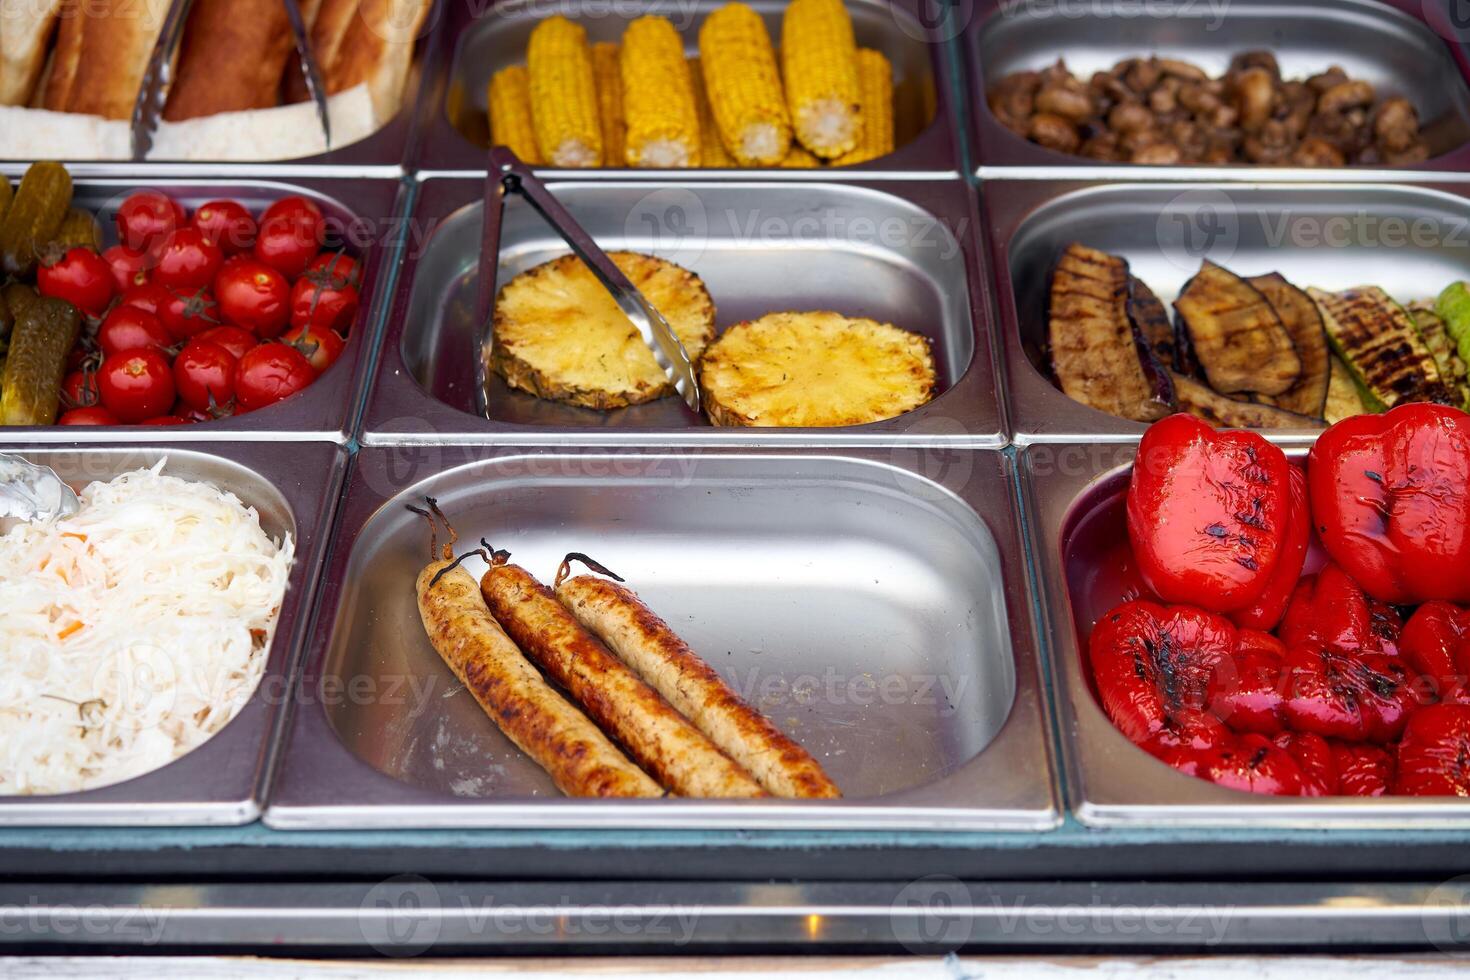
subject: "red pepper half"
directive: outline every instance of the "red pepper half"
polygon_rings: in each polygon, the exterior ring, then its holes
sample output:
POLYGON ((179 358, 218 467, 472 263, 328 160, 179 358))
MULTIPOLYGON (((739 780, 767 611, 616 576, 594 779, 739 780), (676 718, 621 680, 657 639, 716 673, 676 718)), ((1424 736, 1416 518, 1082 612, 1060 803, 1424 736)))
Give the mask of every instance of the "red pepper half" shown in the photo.
POLYGON ((1307 645, 1290 650, 1282 668, 1286 697, 1281 711, 1291 729, 1354 742, 1364 741, 1385 743, 1398 737, 1411 716, 1420 706, 1420 697, 1411 672, 1403 662, 1382 655, 1346 652, 1319 645, 1307 645))
POLYGON ((1289 469, 1289 512, 1281 554, 1264 590, 1251 606, 1233 614, 1231 618, 1241 627, 1269 631, 1280 622, 1301 576, 1310 543, 1311 517, 1305 470, 1292 465, 1289 469))
POLYGON ((1337 794, 1345 796, 1370 797, 1380 797, 1387 793, 1395 775, 1395 762, 1391 752, 1378 746, 1332 741, 1331 745, 1338 776, 1337 794))
POLYGON ((1127 497, 1127 521, 1130 541, 1142 575, 1149 587, 1166 602, 1188 603, 1213 612, 1231 612, 1252 606, 1265 592, 1284 549, 1290 514, 1290 465, 1282 451, 1251 431, 1217 431, 1193 416, 1174 415, 1150 426, 1141 440, 1127 497))
POLYGON ((1211 676, 1208 692, 1208 702, 1212 711, 1235 732, 1274 735, 1283 730, 1282 714, 1283 696, 1281 681, 1282 664, 1286 654, 1285 647, 1275 637, 1252 630, 1241 630, 1234 657, 1224 659, 1211 676))
POLYGON ((1093 676, 1103 708, 1113 722, 1130 740, 1140 745, 1164 733, 1169 719, 1182 711, 1202 711, 1210 677, 1224 658, 1235 652, 1238 631, 1226 618, 1185 606, 1165 607, 1149 601, 1132 601, 1112 609, 1097 622, 1088 641, 1093 676))
POLYGON ((1402 656, 1412 667, 1433 680, 1441 695, 1463 688, 1470 673, 1470 612, 1443 601, 1432 601, 1418 607, 1404 627, 1400 641, 1402 656))
POLYGON ((1319 736, 1311 733, 1283 732, 1273 738, 1273 742, 1288 753, 1296 763, 1302 778, 1302 795, 1313 797, 1329 796, 1337 793, 1338 777, 1336 764, 1330 742, 1319 736))
POLYGON ((1291 754, 1264 736, 1248 734, 1234 737, 1213 747, 1204 749, 1182 749, 1172 754, 1166 761, 1182 772, 1230 788, 1259 794, 1296 796, 1302 795, 1305 784, 1303 774, 1291 754))
POLYGON ((1397 773, 1393 784, 1394 792, 1405 795, 1470 797, 1470 706, 1455 704, 1440 704, 1422 710, 1410 723, 1398 748, 1397 773))
POLYGON ((1470 415, 1449 407, 1415 402, 1397 407, 1382 415, 1360 415, 1339 422, 1320 435, 1309 456, 1308 479, 1313 517, 1319 537, 1330 556, 1374 598, 1401 606, 1439 599, 1470 604, 1470 415))
POLYGON ((1370 599, 1358 584, 1337 565, 1329 563, 1314 575, 1305 577, 1297 584, 1277 632, 1288 648, 1317 645, 1341 652, 1361 652, 1397 656, 1402 622, 1396 610, 1386 604, 1370 599))

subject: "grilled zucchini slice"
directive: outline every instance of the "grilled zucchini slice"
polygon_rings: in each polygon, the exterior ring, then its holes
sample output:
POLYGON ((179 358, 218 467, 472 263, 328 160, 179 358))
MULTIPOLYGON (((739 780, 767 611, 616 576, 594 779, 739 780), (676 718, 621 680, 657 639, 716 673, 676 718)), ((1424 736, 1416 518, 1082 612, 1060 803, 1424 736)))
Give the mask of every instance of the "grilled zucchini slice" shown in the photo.
POLYGON ((1211 387, 1223 394, 1247 392, 1280 396, 1296 384, 1302 373, 1302 364, 1286 328, 1267 298, 1246 280, 1207 259, 1196 276, 1189 281, 1174 305, 1188 331, 1191 347, 1211 387))
POLYGON ((1445 322, 1436 311, 1434 304, 1428 301, 1420 300, 1409 304, 1408 310, 1417 327, 1426 346, 1434 358, 1442 379, 1458 397, 1461 408, 1470 407, 1470 384, 1467 379, 1465 362, 1461 359, 1454 339, 1450 334, 1445 322))
POLYGON ((1249 278, 1248 283, 1262 293, 1280 318, 1301 361, 1301 373, 1296 383, 1284 393, 1274 396, 1261 396, 1261 400, 1294 413, 1320 418, 1326 401, 1330 374, 1329 363, 1330 352, 1320 312, 1309 296, 1277 272, 1249 278))
POLYGON ((1170 413, 1173 400, 1166 372, 1154 369, 1148 343, 1140 344, 1128 311, 1129 272, 1125 260, 1075 242, 1064 251, 1053 274, 1050 293, 1049 340, 1052 368, 1064 393, 1076 401, 1112 415, 1141 422, 1153 422, 1170 413))
POLYGON ((1435 361, 1408 312, 1378 287, 1365 286, 1334 293, 1310 287, 1308 293, 1320 310, 1332 348, 1351 371, 1366 408, 1374 413, 1407 402, 1428 402, 1456 405, 1456 397, 1444 383, 1435 361))
POLYGON ((1230 428, 1293 429, 1319 429, 1323 427, 1322 419, 1292 412, 1265 404, 1234 399, 1217 393, 1206 384, 1175 372, 1172 379, 1180 410, 1196 416, 1216 426, 1230 428))
POLYGON ((892 418, 927 403, 933 395, 937 377, 928 339, 887 323, 846 317, 834 311, 774 313, 730 327, 707 351, 701 364, 700 378, 706 412, 716 426, 830 427, 862 424, 892 418))
MULTIPOLYGON (((632 323, 625 317, 607 290, 581 260, 569 254, 519 274, 499 292, 495 309, 490 367, 512 386, 546 399, 604 410, 639 404, 674 394, 674 389, 632 323)), ((715 307, 700 277, 672 263, 640 253, 614 252, 609 256, 669 322, 695 364, 715 333, 715 307)))
POLYGON ((1330 425, 1347 418, 1369 413, 1362 399, 1359 387, 1347 365, 1336 354, 1329 357, 1329 385, 1327 401, 1324 406, 1324 421, 1330 425))
POLYGON ((1470 285, 1463 281, 1458 281, 1446 287, 1439 295, 1435 304, 1435 311, 1444 322, 1451 338, 1455 341, 1460 358, 1470 365, 1470 285))

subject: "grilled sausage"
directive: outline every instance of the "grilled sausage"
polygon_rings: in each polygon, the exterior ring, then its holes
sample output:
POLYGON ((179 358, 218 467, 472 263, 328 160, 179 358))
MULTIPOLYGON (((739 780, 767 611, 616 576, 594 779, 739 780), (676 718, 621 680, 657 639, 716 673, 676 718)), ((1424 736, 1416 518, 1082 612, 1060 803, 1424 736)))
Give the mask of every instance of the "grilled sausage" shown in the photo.
POLYGON ((521 749, 549 773, 559 790, 572 797, 660 797, 665 795, 657 783, 624 756, 593 723, 548 684, 491 617, 472 576, 458 567, 451 568, 434 582, 434 577, 453 563, 444 559, 426 565, 416 582, 419 611, 432 645, 500 729, 521 749))
POLYGON ((758 711, 748 704, 658 616, 627 587, 592 576, 580 576, 562 581, 556 588, 557 596, 576 618, 726 753, 749 770, 767 791, 776 796, 795 798, 835 798, 842 794, 814 758, 758 711))
POLYGON ((490 610, 512 639, 576 699, 586 713, 624 746, 635 759, 672 792, 690 797, 757 797, 767 795, 752 776, 722 752, 577 622, 550 590, 522 568, 505 563, 502 554, 481 579, 481 592, 490 610))

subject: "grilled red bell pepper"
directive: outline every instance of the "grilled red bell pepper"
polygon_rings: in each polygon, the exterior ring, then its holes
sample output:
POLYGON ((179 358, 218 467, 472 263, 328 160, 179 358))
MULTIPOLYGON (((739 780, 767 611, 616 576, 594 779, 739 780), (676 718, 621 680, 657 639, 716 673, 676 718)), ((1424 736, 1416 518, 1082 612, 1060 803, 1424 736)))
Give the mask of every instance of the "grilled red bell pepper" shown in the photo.
POLYGON ((1280 679, 1286 649, 1275 637, 1252 630, 1241 630, 1234 657, 1223 658, 1211 677, 1208 692, 1208 707, 1235 732, 1274 735, 1281 732, 1283 695, 1280 679))
POLYGON ((1289 469, 1289 510, 1282 551, 1264 591, 1249 607, 1232 614, 1231 618, 1241 627, 1269 631, 1280 622, 1301 576, 1311 538, 1311 517, 1305 470, 1292 465, 1289 469))
POLYGON ((1250 431, 1217 431, 1193 416, 1175 415, 1151 425, 1141 440, 1127 498, 1127 521, 1130 541, 1144 581, 1166 602, 1187 603, 1214 612, 1231 612, 1248 608, 1264 595, 1285 548, 1290 514, 1290 465, 1281 450, 1250 431))
POLYGON ((1337 565, 1329 563, 1314 575, 1303 578, 1297 585, 1277 632, 1288 648, 1317 645, 1341 652, 1362 652, 1397 656, 1402 620, 1392 607, 1372 599, 1337 565))
POLYGON ((1320 736, 1311 733, 1283 732, 1273 737, 1273 742, 1288 753, 1296 763, 1303 779, 1301 795, 1315 797, 1336 795, 1338 783, 1337 769, 1331 745, 1320 736))
POLYGON ((1455 704, 1439 704, 1423 710, 1410 722, 1398 749, 1396 778, 1393 783, 1394 792, 1405 795, 1470 796, 1470 706, 1455 704))
POLYGON ((1404 627, 1399 643, 1403 658, 1416 670, 1433 681, 1438 692, 1444 694, 1462 688, 1470 674, 1470 612, 1443 601, 1432 601, 1418 607, 1404 627))
POLYGON ((1248 734, 1234 737, 1213 747, 1201 749, 1185 748, 1171 754, 1165 761, 1182 772, 1229 788, 1267 795, 1302 795, 1306 783, 1296 760, 1283 748, 1261 735, 1248 734))
POLYGON ((1470 415, 1450 407, 1416 402, 1397 407, 1382 415, 1361 415, 1336 423, 1319 437, 1309 456, 1308 479, 1314 522, 1321 541, 1332 558, 1374 598, 1401 606, 1440 599, 1470 604, 1470 415))
POLYGON ((1283 665, 1284 702, 1281 711, 1289 727, 1297 731, 1310 732, 1347 741, 1385 743, 1397 737, 1421 703, 1411 670, 1399 660, 1378 654, 1342 651, 1319 645, 1305 645, 1290 650, 1283 665))
POLYGON ((1227 619, 1202 610, 1182 606, 1166 607, 1147 601, 1132 601, 1110 610, 1096 623, 1089 640, 1090 661, 1101 704, 1113 723, 1132 741, 1140 745, 1163 733, 1170 718, 1181 711, 1202 711, 1209 679, 1222 659, 1235 652, 1238 631, 1227 619))
POLYGON ((1394 779, 1395 764, 1393 755, 1386 749, 1373 745, 1347 743, 1332 741, 1331 745, 1338 776, 1337 794, 1345 796, 1378 797, 1385 795, 1394 779))

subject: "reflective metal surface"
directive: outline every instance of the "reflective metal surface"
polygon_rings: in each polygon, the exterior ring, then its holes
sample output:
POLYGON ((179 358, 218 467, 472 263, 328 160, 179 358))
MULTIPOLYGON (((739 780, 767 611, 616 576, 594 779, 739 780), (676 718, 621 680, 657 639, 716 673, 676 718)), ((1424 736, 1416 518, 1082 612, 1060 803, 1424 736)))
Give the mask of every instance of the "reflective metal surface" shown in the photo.
MULTIPOLYGON (((1228 789, 1178 773, 1132 744, 1110 723, 1094 696, 1084 659, 1086 640, 1096 620, 1124 599, 1124 566, 1131 561, 1123 510, 1134 446, 1072 443, 1031 445, 1020 454, 1023 491, 1037 564, 1048 654, 1056 685, 1069 808, 1084 825, 1157 827, 1216 826, 1403 829, 1439 827, 1470 828, 1470 801, 1447 798, 1405 797, 1359 798, 1290 798, 1262 796, 1228 789)), ((1305 460, 1305 447, 1287 451, 1295 460, 1305 460)))
MULTIPOLYGON (((629 182, 552 183, 549 188, 603 248, 649 252, 689 268, 703 279, 715 303, 719 329, 777 310, 832 310, 895 323, 926 336, 933 345, 940 391, 931 403, 894 419, 862 426, 827 429, 716 428, 690 418, 677 397, 605 413, 536 398, 494 379, 488 397, 489 421, 479 415, 476 394, 478 262, 484 180, 436 179, 421 185, 403 269, 383 342, 382 361, 365 416, 363 441, 368 444, 455 442, 482 444, 803 445, 922 443, 997 446, 1005 441, 989 340, 987 294, 975 247, 973 197, 964 183, 792 184, 689 182, 659 187, 629 182)), ((566 244, 522 201, 506 203, 501 232, 500 282, 566 251, 566 244)))
POLYGON ((338 532, 345 545, 334 556, 283 768, 266 817, 271 827, 467 827, 1046 828, 1056 820, 1007 459, 1004 454, 898 450, 854 456, 729 453, 520 455, 446 447, 365 449, 357 456, 338 532), (811 751, 846 794, 841 801, 575 800, 559 797, 545 773, 507 741, 428 644, 417 610, 413 582, 429 555, 428 527, 403 505, 434 495, 468 547, 482 536, 546 581, 567 551, 581 550, 613 568, 741 693, 811 751))
MULTIPOLYGON (((1342 289, 1367 284, 1378 285, 1401 302, 1434 298, 1445 285, 1470 276, 1470 191, 1466 185, 1365 185, 1102 184, 1045 182, 987 182, 982 190, 988 212, 1012 424, 1017 443, 1088 438, 1132 440, 1140 437, 1146 426, 1114 417, 1073 401, 1051 382, 1044 358, 1051 273, 1059 252, 1074 240, 1126 258, 1132 272, 1151 287, 1167 307, 1206 257, 1244 276, 1277 271, 1300 288, 1342 289)), ((1262 430, 1265 437, 1281 440, 1312 438, 1313 430, 1262 430)))
POLYGON ((1415 104, 1434 157, 1427 162, 1372 172, 1399 179, 1417 172, 1462 173, 1470 163, 1470 62, 1465 46, 1470 30, 1450 19, 1453 3, 1418 0, 1230 0, 1223 3, 1098 4, 1017 3, 1012 0, 979 0, 964 37, 968 75, 972 151, 982 177, 1095 177, 1103 175, 1132 179, 1280 180, 1370 180, 1358 168, 1259 168, 1246 165, 1158 167, 1112 164, 1103 169, 1090 160, 1045 149, 1008 130, 988 109, 986 87, 1013 71, 1044 68, 1063 58, 1071 71, 1083 79, 1128 57, 1151 54, 1190 61, 1215 76, 1223 73, 1234 53, 1263 48, 1275 53, 1285 78, 1307 77, 1338 64, 1352 77, 1370 82, 1379 93, 1402 94, 1415 104))
POLYGON ((276 732, 306 626, 345 465, 345 454, 336 446, 322 442, 281 445, 184 443, 166 446, 6 446, 3 451, 50 467, 76 488, 167 459, 165 474, 204 481, 231 492, 259 513, 262 528, 277 541, 289 533, 295 542, 296 555, 263 678, 250 700, 224 729, 190 753, 157 770, 115 785, 74 793, 46 796, 0 796, 0 826, 156 826, 245 824, 257 819, 276 732))
MULTIPOLYGON (((289 439, 343 441, 355 417, 362 388, 366 385, 372 350, 371 337, 376 333, 392 270, 388 260, 400 230, 399 210, 406 207, 403 188, 393 180, 308 179, 290 182, 249 181, 149 180, 116 178, 82 180, 76 184, 74 205, 95 213, 102 227, 105 245, 117 241, 114 214, 128 194, 145 187, 163 191, 189 210, 221 197, 237 200, 258 217, 272 202, 288 195, 303 195, 321 207, 329 235, 346 243, 347 252, 357 257, 362 266, 361 305, 342 354, 307 390, 276 405, 205 423, 168 427, 106 426, 88 427, 85 438, 97 442, 164 442, 214 440, 244 441, 289 439)), ((54 426, 11 426, 0 429, 0 439, 17 442, 70 443, 77 439, 75 428, 54 426)))
MULTIPOLYGON (((422 171, 485 172, 489 142, 488 84, 495 71, 524 61, 530 33, 544 17, 559 13, 585 26, 590 41, 619 41, 628 23, 645 13, 668 17, 684 38, 688 56, 698 55, 698 30, 707 14, 722 6, 722 0, 692 0, 676 6, 643 0, 610 5, 602 0, 573 0, 551 7, 533 0, 451 4, 439 54, 446 66, 444 84, 424 108, 425 126, 414 165, 422 171)), ((858 45, 883 51, 895 68, 895 152, 868 163, 834 170, 832 175, 872 176, 880 172, 957 174, 958 148, 949 102, 950 57, 935 16, 943 8, 930 0, 850 0, 846 5, 852 18, 858 45)), ((688 178, 689 171, 645 171, 619 167, 588 171, 545 168, 546 175, 564 178, 629 177, 688 178)), ((779 44, 781 19, 786 0, 753 0, 750 5, 763 16, 774 43, 779 44)), ((777 171, 783 177, 811 177, 816 171, 777 171)))

